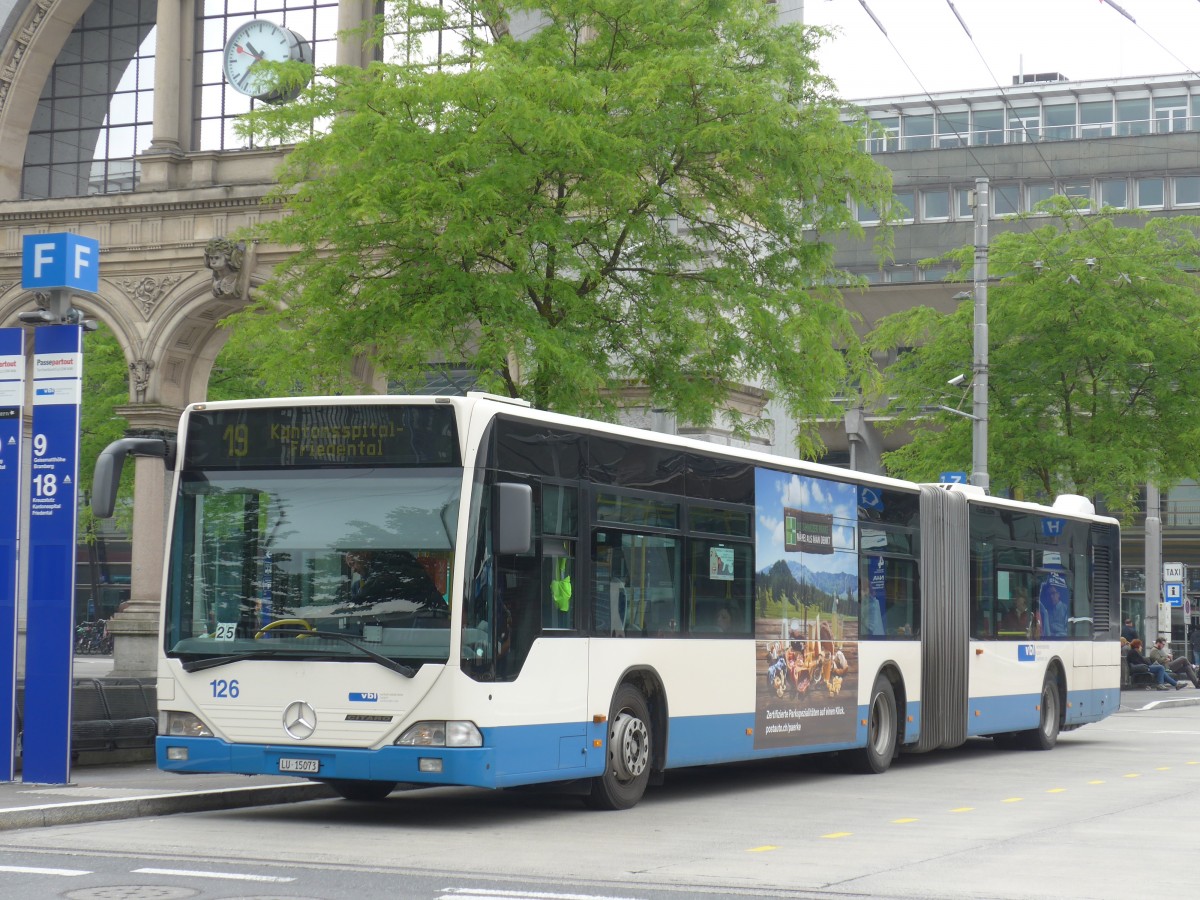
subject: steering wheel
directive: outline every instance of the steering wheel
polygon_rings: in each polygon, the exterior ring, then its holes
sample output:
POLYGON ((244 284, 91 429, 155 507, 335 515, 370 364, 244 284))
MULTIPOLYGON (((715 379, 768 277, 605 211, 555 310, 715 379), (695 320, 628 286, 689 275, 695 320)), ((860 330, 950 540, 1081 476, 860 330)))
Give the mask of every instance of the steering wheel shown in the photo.
MULTIPOLYGON (((284 626, 300 626, 311 632, 318 630, 310 623, 306 620, 301 618, 283 618, 271 622, 255 633, 254 638, 259 639, 265 634, 274 629, 284 626)), ((304 634, 300 634, 295 637, 302 638, 309 636, 304 634)))

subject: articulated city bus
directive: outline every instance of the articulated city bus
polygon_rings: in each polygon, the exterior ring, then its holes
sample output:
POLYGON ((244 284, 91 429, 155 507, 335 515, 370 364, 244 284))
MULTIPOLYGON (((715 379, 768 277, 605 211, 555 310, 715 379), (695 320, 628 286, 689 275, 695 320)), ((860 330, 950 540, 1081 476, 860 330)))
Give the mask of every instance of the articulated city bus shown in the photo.
POLYGON ((977 735, 1008 745, 1050 750, 1061 731, 1099 720, 1119 708, 1118 590, 1119 526, 1072 495, 1049 507, 988 497, 965 486, 915 484, 540 411, 518 401, 470 393, 464 397, 348 397, 197 403, 184 410, 176 441, 129 437, 110 446, 97 463, 94 504, 109 513, 125 455, 160 455, 174 472, 161 624, 158 766, 172 772, 287 774, 329 783, 348 799, 382 799, 399 784, 504 787, 542 784, 579 792, 595 808, 628 808, 672 768, 810 753, 835 754, 863 772, 883 772, 901 752, 954 747, 977 735))

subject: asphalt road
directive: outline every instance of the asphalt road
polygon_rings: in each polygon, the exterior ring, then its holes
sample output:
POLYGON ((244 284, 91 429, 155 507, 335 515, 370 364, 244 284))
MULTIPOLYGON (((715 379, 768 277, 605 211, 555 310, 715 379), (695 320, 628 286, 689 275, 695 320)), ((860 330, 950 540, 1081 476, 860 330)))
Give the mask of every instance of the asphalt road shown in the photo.
POLYGON ((366 805, 337 800, 6 832, 0 851, 0 896, 28 898, 304 897, 406 900, 521 897, 530 900, 603 900, 693 896, 829 898, 1044 898, 1090 900, 1146 895, 1190 896, 1196 881, 1193 843, 1187 827, 1200 790, 1200 705, 1124 713, 1064 736, 1054 752, 1001 751, 981 739, 956 750, 903 758, 884 776, 848 775, 812 759, 673 772, 633 810, 611 813, 586 812, 575 797, 445 788, 395 793, 383 803, 366 805))

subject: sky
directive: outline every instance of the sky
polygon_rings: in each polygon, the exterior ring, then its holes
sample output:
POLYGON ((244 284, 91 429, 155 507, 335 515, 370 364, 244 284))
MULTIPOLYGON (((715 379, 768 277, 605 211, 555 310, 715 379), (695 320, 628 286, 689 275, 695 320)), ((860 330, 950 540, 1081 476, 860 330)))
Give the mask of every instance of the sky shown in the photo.
POLYGON ((804 22, 839 30, 818 55, 823 72, 835 80, 842 99, 856 100, 962 89, 1008 87, 1017 73, 1058 72, 1073 80, 1185 73, 1200 75, 1200 0, 1087 0, 866 0, 867 6, 888 32, 883 35, 859 0, 804 0, 804 22), (973 37, 969 37, 954 15, 956 9, 973 37))

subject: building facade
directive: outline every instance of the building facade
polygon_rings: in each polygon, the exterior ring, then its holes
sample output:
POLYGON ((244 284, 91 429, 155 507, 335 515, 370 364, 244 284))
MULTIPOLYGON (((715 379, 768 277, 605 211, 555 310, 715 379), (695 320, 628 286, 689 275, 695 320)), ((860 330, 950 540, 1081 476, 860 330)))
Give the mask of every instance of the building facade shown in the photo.
MULTIPOLYGON (((977 178, 988 178, 992 235, 1017 226, 1004 217, 1035 211, 1037 204, 1055 195, 1067 195, 1085 208, 1135 208, 1152 217, 1200 213, 1200 76, 1193 74, 1073 82, 1056 72, 1014 79, 1012 85, 971 91, 878 98, 860 103, 876 128, 864 136, 864 147, 893 172, 895 197, 908 212, 895 231, 895 259, 881 267, 867 242, 843 243, 839 259, 843 267, 871 284, 866 293, 847 293, 847 304, 860 314, 867 330, 881 317, 921 303, 949 312, 964 285, 943 283, 949 269, 918 263, 974 242, 974 210, 969 202, 977 178)), ((1189 567, 1188 606, 1200 607, 1200 485, 1187 483, 1174 486, 1162 498, 1162 559, 1189 567)), ((1124 610, 1140 621, 1146 616, 1144 507, 1134 524, 1123 532, 1124 610)), ((1197 619, 1182 607, 1172 610, 1172 639, 1181 642, 1197 619)), ((831 422, 828 442, 841 461, 848 458, 849 445, 831 422)), ((858 220, 869 232, 879 221, 873 209, 855 209, 858 220)), ((894 446, 904 435, 876 436, 880 444, 894 446)))

